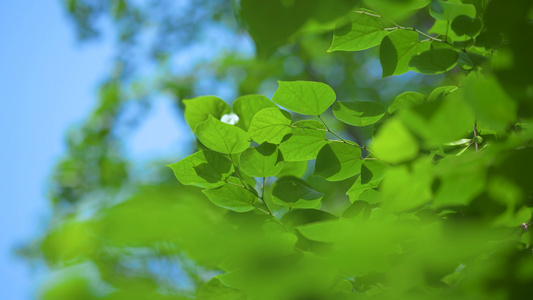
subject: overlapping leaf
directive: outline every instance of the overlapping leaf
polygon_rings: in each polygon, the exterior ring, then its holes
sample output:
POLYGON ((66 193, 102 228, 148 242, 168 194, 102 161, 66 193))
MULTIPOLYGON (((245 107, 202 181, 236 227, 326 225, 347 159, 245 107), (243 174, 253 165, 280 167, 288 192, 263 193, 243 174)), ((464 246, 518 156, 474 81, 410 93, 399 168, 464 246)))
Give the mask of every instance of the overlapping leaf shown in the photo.
POLYGON ((348 124, 356 126, 365 126, 373 124, 379 121, 385 114, 385 108, 380 104, 376 102, 367 101, 363 101, 347 102, 337 101, 333 107, 333 112, 336 118, 348 124))
POLYGON ((347 25, 342 24, 335 29, 332 45, 328 50, 328 52, 335 51, 358 51, 368 49, 378 45, 381 42, 382 38, 388 34, 388 32, 384 30, 383 19, 374 12, 367 12, 358 11, 350 13, 350 21, 347 25))
POLYGON ((316 160, 314 174, 323 177, 329 181, 338 181, 346 179, 360 173, 361 166, 363 161, 361 158, 361 149, 356 145, 338 142, 331 142, 322 147, 322 148, 318 154, 316 160))
POLYGON ((195 98, 183 100, 185 107, 184 115, 187 123, 189 125, 193 132, 196 132, 196 126, 200 123, 206 121, 210 115, 214 116, 216 119, 220 119, 224 115, 231 112, 229 105, 219 98, 214 96, 203 96, 195 98))
POLYGON ((233 110, 239 117, 239 121, 237 124, 238 126, 246 131, 248 131, 250 125, 255 114, 265 108, 277 107, 273 102, 263 95, 246 95, 238 98, 234 101, 232 106, 233 110))
POLYGON ((458 56, 457 52, 451 49, 445 48, 440 48, 436 49, 432 49, 421 53, 412 57, 408 65, 415 71, 419 73, 426 74, 436 74, 445 72, 451 69, 455 66, 457 62, 458 56))
POLYGON ((240 156, 240 168, 248 175, 254 177, 268 177, 277 175, 283 167, 284 162, 279 160, 280 153, 276 145, 267 143, 264 143, 259 146, 246 149, 240 156))
POLYGON ((380 60, 382 68, 382 77, 385 77, 393 75, 399 75, 410 71, 409 62, 414 55, 429 50, 431 42, 427 41, 421 42, 419 40, 418 33, 414 31, 397 30, 384 37, 380 45, 380 60))
POLYGON ((283 159, 286 161, 307 161, 315 158, 320 150, 326 143, 326 131, 323 124, 314 120, 305 120, 296 122, 292 126, 292 134, 278 146, 283 155, 283 159))
POLYGON ((254 141, 261 144, 267 142, 275 144, 279 144, 282 140, 284 136, 292 131, 290 127, 291 117, 289 113, 276 107, 264 109, 256 113, 251 122, 248 133, 254 141))
POLYGON ((204 188, 210 188, 222 185, 224 180, 229 177, 233 170, 233 166, 230 160, 225 157, 222 154, 209 150, 197 152, 187 157, 176 163, 168 165, 173 171, 177 179, 184 185, 192 185, 204 188))
POLYGON ((276 181, 272 189, 272 201, 276 204, 293 208, 313 208, 318 206, 323 196, 323 194, 316 191, 309 187, 309 185, 304 181, 295 177, 284 177, 276 181))
POLYGON ((224 123, 211 116, 207 120, 197 125, 196 130, 196 134, 199 140, 208 148, 215 151, 228 154, 240 153, 250 146, 250 139, 247 133, 238 127, 224 123))
POLYGON ((224 208, 238 212, 244 212, 252 210, 255 208, 253 204, 257 199, 257 195, 250 190, 247 190, 239 179, 235 177, 229 177, 226 183, 219 187, 208 189, 202 191, 209 199, 212 202, 216 205, 224 208))

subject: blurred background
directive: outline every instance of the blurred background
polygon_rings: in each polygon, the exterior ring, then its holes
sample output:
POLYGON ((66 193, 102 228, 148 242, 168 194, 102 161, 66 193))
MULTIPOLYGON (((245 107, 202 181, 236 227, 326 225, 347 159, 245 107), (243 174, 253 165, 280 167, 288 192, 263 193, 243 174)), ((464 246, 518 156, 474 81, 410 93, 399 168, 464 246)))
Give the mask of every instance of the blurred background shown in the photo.
MULTIPOLYGON (((161 282, 162 274, 175 274, 174 281, 163 284, 186 293, 204 279, 194 277, 202 272, 177 250, 154 242, 175 234, 163 226, 149 223, 150 218, 164 219, 160 212, 167 209, 165 200, 158 207, 130 206, 124 211, 115 211, 111 208, 120 203, 137 203, 132 199, 165 199, 176 197, 173 188, 178 185, 167 165, 195 151, 195 139, 183 119, 182 100, 202 95, 215 95, 230 103, 237 97, 248 94, 272 95, 279 80, 312 80, 326 82, 335 89, 338 99, 347 100, 354 98, 388 103, 400 91, 411 90, 426 93, 446 78, 439 76, 421 76, 411 73, 382 79, 377 50, 327 53, 336 19, 355 5, 357 1, 335 1, 334 9, 315 8, 325 13, 308 22, 281 14, 271 28, 284 34, 271 35, 245 26, 241 18, 248 13, 236 0, 84 0, 44 1, 30 0, 4 1, 0 10, 0 100, 3 105, 1 123, 2 196, 0 216, 0 287, 3 299, 60 299, 55 293, 70 293, 64 289, 42 291, 42 286, 52 287, 73 274, 99 274, 104 277, 124 272, 150 286, 147 282, 161 282), (86 237, 104 228, 111 243, 98 239, 97 243, 86 237), (147 228, 147 232, 131 237, 127 234, 147 228), (138 212, 147 212, 147 220, 138 220, 138 212), (83 263, 88 256, 93 263, 83 263)), ((217 210, 202 203, 193 210, 217 210)), ((355 140, 360 139, 360 132, 348 132, 355 140)), ((197 191, 190 191, 190 198, 195 199, 197 191)), ((176 242, 182 247, 188 242, 180 240, 176 242)), ((79 294, 77 299, 91 299, 79 294)), ((414 20, 423 25, 425 20, 414 20)))

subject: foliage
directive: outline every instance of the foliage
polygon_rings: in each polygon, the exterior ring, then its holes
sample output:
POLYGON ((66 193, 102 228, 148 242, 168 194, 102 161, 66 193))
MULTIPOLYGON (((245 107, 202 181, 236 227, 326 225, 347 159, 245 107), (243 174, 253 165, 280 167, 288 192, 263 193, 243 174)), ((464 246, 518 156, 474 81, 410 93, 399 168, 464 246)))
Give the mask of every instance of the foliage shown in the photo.
POLYGON ((48 264, 79 275, 46 288, 42 299, 275 299, 521 299, 528 297, 533 280, 532 231, 528 230, 533 210, 532 92, 533 78, 525 73, 530 62, 526 54, 533 32, 530 1, 441 0, 380 1, 334 1, 337 6, 321 1, 240 1, 241 16, 257 46, 258 56, 267 57, 290 40, 324 32, 333 36, 328 55, 346 55, 339 51, 360 51, 377 47, 384 79, 412 71, 445 79, 430 89, 413 91, 397 85, 392 101, 369 101, 343 85, 338 87, 306 78, 281 79, 271 99, 257 94, 238 97, 230 106, 216 96, 193 97, 183 101, 185 120, 198 140, 198 151, 169 166, 181 185, 142 186, 126 201, 100 207, 91 218, 68 216, 44 238, 41 248, 48 264), (413 21, 421 14, 429 15, 432 26, 426 33, 413 21), (173 285, 177 272, 184 279, 173 285), (338 21, 334 31, 330 22, 338 21), (81 276, 85 272, 96 276, 81 276))

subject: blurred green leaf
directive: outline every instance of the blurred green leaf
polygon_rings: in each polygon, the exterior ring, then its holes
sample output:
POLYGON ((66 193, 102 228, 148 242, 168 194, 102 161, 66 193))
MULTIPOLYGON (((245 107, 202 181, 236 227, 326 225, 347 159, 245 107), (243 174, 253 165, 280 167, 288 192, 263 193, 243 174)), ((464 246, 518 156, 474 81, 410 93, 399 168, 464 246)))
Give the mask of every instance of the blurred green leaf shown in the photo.
POLYGON ((501 87, 494 77, 486 77, 477 73, 470 73, 465 83, 464 94, 464 99, 471 107, 478 121, 486 124, 494 130, 502 130, 516 122, 517 116, 517 104, 501 87))
POLYGON ((408 65, 413 68, 413 70, 419 73, 426 74, 436 74, 445 72, 453 68, 457 64, 458 55, 456 51, 449 49, 442 48, 438 49, 434 49, 423 52, 412 57, 408 65))
POLYGON ((201 300, 245 300, 246 298, 242 291, 227 287, 222 284, 218 278, 215 277, 203 284, 198 290, 196 299, 201 300))
POLYGON ((474 6, 470 4, 464 4, 458 0, 442 1, 444 0, 433 0, 430 6, 430 13, 435 19, 450 22, 460 15, 464 15, 471 18, 476 18, 476 10, 474 6))
POLYGON ((418 154, 419 148, 418 144, 416 140, 402 122, 396 118, 391 118, 381 128, 374 139, 373 143, 370 145, 371 151, 375 154, 377 158, 393 163, 397 163, 415 158, 418 154))
POLYGON ((395 112, 396 110, 401 109, 407 108, 421 104, 425 102, 426 101, 426 97, 422 94, 416 92, 412 92, 408 91, 410 92, 405 92, 395 97, 395 98, 389 106, 388 109, 388 113, 391 114, 395 112))

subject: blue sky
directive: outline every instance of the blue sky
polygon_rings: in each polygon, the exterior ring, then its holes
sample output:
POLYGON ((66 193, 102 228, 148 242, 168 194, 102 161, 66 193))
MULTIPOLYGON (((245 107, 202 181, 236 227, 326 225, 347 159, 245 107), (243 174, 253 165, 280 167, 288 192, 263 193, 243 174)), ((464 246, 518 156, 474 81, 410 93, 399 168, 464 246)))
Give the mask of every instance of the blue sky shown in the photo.
POLYGON ((64 151, 64 132, 71 126, 82 121, 94 104, 94 96, 98 82, 105 76, 112 57, 112 45, 104 40, 98 43, 80 44, 61 9, 59 0, 22 0, 10 1, 2 0, 0 12, 0 96, 0 135, 2 139, 0 154, 2 170, 0 184, 2 194, 0 202, 0 299, 32 299, 39 278, 24 262, 14 257, 12 252, 15 247, 39 235, 45 229, 50 212, 46 200, 46 184, 54 164, 64 151))

